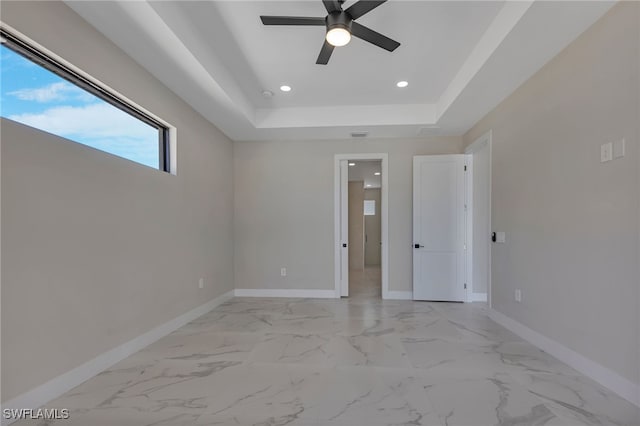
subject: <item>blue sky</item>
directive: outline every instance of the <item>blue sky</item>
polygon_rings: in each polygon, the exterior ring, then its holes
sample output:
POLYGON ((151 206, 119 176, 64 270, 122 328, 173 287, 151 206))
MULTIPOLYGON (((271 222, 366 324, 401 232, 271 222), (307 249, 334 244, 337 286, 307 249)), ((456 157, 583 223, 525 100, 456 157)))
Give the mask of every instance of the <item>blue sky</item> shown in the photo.
POLYGON ((43 130, 115 155, 121 156, 151 167, 158 168, 158 130, 135 118, 16 53, 3 45, 0 49, 0 116, 43 130))

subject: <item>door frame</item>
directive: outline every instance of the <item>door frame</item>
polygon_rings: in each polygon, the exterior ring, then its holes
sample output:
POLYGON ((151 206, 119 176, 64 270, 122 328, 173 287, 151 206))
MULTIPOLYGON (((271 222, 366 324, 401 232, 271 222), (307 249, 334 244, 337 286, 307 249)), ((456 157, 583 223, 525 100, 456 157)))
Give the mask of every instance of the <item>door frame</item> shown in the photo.
POLYGON ((382 243, 381 252, 381 267, 382 299, 389 299, 389 251, 388 228, 388 153, 355 153, 353 154, 334 154, 334 269, 335 297, 340 298, 342 293, 341 284, 341 239, 340 241, 342 219, 341 210, 341 202, 340 198, 342 192, 340 174, 340 160, 381 160, 381 201, 380 205, 381 223, 381 239, 382 243))
POLYGON ((473 285, 473 260, 474 256, 473 243, 473 215, 474 211, 473 194, 473 155, 465 150, 465 237, 465 282, 467 285, 466 298, 465 302, 472 302, 476 301, 474 296, 473 285))
MULTIPOLYGON (((467 213, 467 228, 466 232, 467 238, 467 283, 470 288, 468 302, 479 301, 474 298, 473 271, 473 215, 475 206, 473 204, 473 154, 478 151, 486 147, 488 151, 489 162, 488 166, 489 170, 488 195, 487 205, 488 207, 488 222, 489 232, 491 232, 492 226, 492 207, 491 203, 492 197, 492 130, 490 130, 479 137, 466 148, 464 152, 467 157, 468 170, 466 195, 467 204, 468 208, 467 213)), ((490 237, 488 234, 487 239, 487 257, 488 261, 487 270, 487 302, 490 309, 492 306, 492 270, 491 251, 492 249, 490 237)))

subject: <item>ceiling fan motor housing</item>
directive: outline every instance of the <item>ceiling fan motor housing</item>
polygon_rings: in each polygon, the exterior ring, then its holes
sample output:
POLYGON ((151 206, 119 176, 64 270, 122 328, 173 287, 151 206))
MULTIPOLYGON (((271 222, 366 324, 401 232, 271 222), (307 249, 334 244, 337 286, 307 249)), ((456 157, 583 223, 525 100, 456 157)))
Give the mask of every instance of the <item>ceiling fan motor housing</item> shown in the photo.
POLYGON ((346 12, 342 11, 331 12, 326 18, 327 31, 336 28, 341 28, 351 32, 352 18, 346 12))

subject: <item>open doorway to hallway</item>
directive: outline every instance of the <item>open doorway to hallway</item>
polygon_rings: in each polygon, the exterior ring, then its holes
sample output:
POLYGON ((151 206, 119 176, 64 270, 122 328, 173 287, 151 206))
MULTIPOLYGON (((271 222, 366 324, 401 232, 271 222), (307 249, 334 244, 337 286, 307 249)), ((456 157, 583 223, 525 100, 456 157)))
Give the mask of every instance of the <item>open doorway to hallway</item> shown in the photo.
POLYGON ((381 233, 381 201, 382 167, 381 160, 348 160, 348 203, 349 271, 349 298, 382 298, 381 267, 381 248, 382 244, 381 233))
MULTIPOLYGON (((334 159, 334 238, 335 244, 334 261, 335 297, 349 297, 352 290, 365 292, 373 297, 385 299, 398 297, 397 292, 389 291, 389 247, 388 200, 389 196, 388 183, 388 153, 358 153, 354 154, 335 154, 334 159), (370 189, 379 189, 379 199, 375 198, 375 216, 379 217, 379 236, 373 234, 365 235, 365 191, 370 189), (353 192, 360 192, 360 202, 351 201, 353 205, 352 212, 360 210, 359 214, 355 216, 361 231, 360 236, 353 236, 353 227, 349 222, 349 200, 350 184, 353 192), (379 250, 370 250, 368 265, 365 265, 366 243, 378 243, 379 250), (362 175, 358 175, 358 162, 363 166, 362 175), (351 258, 358 258, 357 264, 351 258), (354 272, 350 278, 350 270, 354 272), (353 240, 354 248, 350 247, 353 240)), ((373 206, 374 196, 369 190, 367 206, 373 206)))

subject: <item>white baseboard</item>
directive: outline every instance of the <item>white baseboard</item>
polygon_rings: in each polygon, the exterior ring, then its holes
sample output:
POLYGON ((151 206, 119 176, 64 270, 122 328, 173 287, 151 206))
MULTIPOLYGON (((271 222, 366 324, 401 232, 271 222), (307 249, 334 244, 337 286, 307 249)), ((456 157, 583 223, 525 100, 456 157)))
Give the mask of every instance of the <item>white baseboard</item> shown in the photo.
POLYGON ((383 299, 390 300, 412 300, 413 298, 413 292, 411 291, 386 291, 382 296, 383 299))
POLYGON ((636 384, 613 371, 589 359, 569 348, 539 333, 495 310, 491 309, 488 314, 493 320, 571 367, 599 383, 640 408, 640 384, 636 384))
POLYGON ((236 297, 263 297, 286 298, 329 298, 333 299, 337 298, 335 290, 322 290, 300 289, 236 289, 234 293, 236 297))
MULTIPOLYGON (((221 304, 229 300, 234 296, 232 290, 200 306, 193 309, 117 347, 112 349, 85 363, 41 385, 2 404, 2 409, 18 409, 22 408, 31 409, 37 409, 112 366, 120 361, 206 313, 221 304)), ((3 426, 8 425, 16 421, 2 418, 0 424, 3 426)))
MULTIPOLYGON (((257 297, 292 298, 328 298, 332 299, 337 298, 335 290, 319 290, 297 289, 235 289, 235 297, 257 297)), ((413 295, 412 291, 388 291, 383 294, 382 299, 411 300, 413 295)))
POLYGON ((487 302, 488 298, 487 297, 487 293, 471 293, 469 296, 469 302, 487 302))

